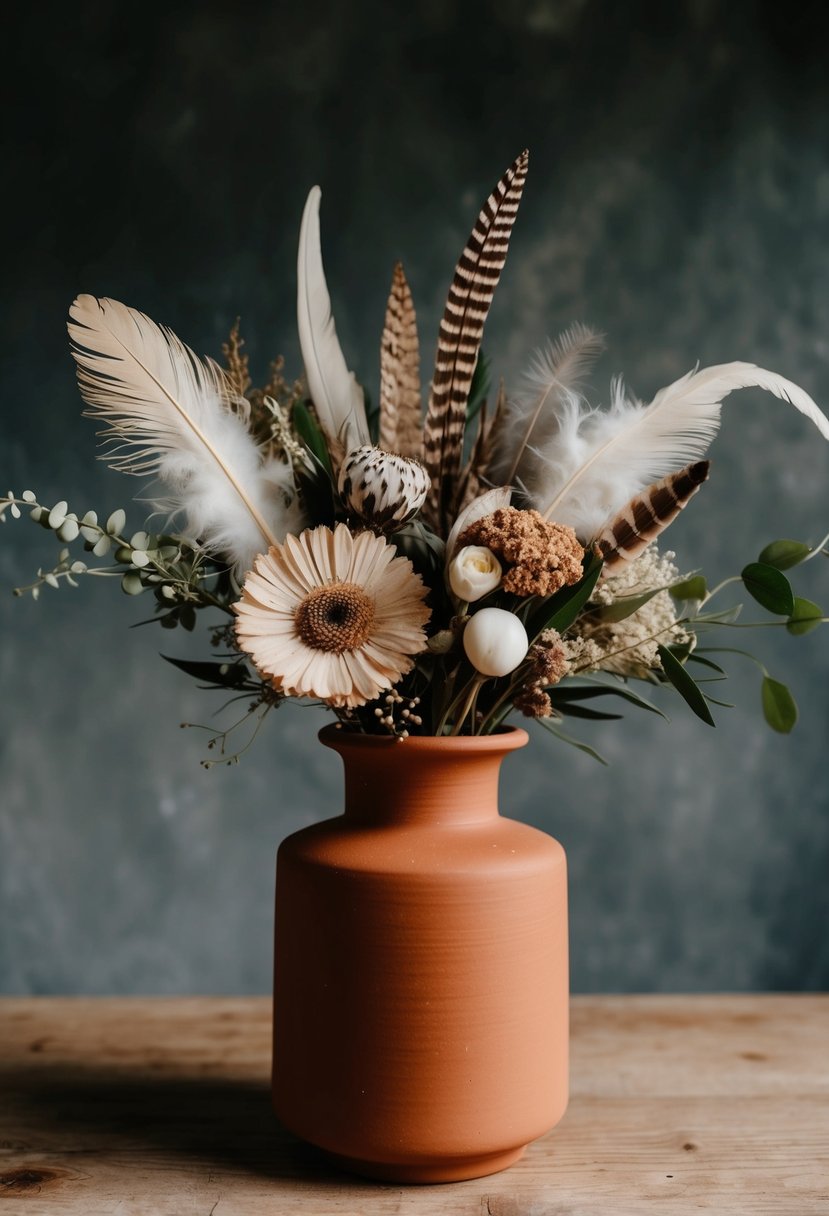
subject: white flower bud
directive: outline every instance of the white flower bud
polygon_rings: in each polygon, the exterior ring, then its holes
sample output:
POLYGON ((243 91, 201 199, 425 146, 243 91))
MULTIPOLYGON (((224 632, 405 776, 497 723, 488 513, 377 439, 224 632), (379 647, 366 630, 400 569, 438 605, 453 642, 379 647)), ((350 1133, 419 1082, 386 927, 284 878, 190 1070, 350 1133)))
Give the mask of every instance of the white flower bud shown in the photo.
POLYGON ((460 600, 475 602, 499 586, 502 578, 502 568, 497 558, 488 548, 481 546, 466 546, 459 551, 452 561, 449 568, 449 580, 452 591, 460 600))
POLYGON ((472 665, 483 675, 493 677, 504 676, 513 671, 526 656, 529 646, 529 640, 523 624, 515 614, 499 608, 484 608, 472 615, 465 628, 462 637, 465 652, 472 665))

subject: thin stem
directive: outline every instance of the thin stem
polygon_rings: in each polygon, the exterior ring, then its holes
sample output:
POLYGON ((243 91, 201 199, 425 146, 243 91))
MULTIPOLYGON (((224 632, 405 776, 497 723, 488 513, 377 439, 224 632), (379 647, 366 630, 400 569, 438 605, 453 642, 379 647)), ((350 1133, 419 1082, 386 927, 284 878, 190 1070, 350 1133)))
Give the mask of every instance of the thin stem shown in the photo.
MULTIPOLYGON (((717 627, 744 629, 786 627, 793 622, 786 620, 782 620, 763 622, 742 622, 744 623, 721 621, 714 621, 710 623, 717 627)), ((829 617, 816 617, 814 618, 808 618, 808 624, 814 624, 825 623, 829 622, 829 617)), ((703 624, 708 623, 703 620, 703 624)))
MULTIPOLYGON (((479 674, 472 681, 467 695, 464 701, 460 712, 450 733, 450 737, 459 735, 466 718, 470 711, 474 706, 481 686, 487 678, 479 674)), ((474 735, 474 716, 472 722, 472 732, 474 735)))
POLYGON ((707 593, 702 603, 707 603, 725 587, 730 584, 740 582, 742 581, 741 576, 731 576, 723 580, 707 593))
POLYGON ((748 659, 758 667, 765 677, 769 676, 768 671, 762 662, 755 656, 751 653, 738 648, 726 647, 704 647, 705 653, 725 653, 738 655, 748 659))
POLYGON ((490 709, 481 725, 479 734, 486 734, 491 723, 493 727, 497 724, 497 716, 502 707, 512 699, 527 673, 525 668, 520 677, 517 677, 511 681, 503 693, 495 702, 490 709))
MULTIPOLYGON (((603 664, 607 659, 614 658, 631 650, 637 649, 649 641, 655 641, 665 633, 690 623, 690 618, 680 618, 646 638, 638 639, 634 642, 617 650, 606 652, 600 660, 603 664)), ((570 674, 577 675, 583 671, 590 670, 594 665, 590 663, 586 663, 574 669, 570 674)))
POLYGON ((829 532, 812 550, 803 560, 804 563, 810 560, 821 553, 829 555, 829 551, 825 550, 824 547, 829 541, 829 532))
POLYGON ((459 705, 463 697, 466 686, 465 684, 458 693, 450 699, 445 709, 441 711, 437 727, 435 733, 438 737, 442 736, 455 708, 459 705))

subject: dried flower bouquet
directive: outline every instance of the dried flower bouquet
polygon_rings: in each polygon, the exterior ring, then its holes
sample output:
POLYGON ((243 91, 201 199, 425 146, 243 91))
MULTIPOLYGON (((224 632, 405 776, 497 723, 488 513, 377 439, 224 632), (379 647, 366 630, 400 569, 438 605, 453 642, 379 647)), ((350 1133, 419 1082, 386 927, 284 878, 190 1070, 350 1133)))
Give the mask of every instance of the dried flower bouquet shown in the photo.
MULTIPOLYGON (((634 686, 672 684, 698 716, 713 726, 707 683, 724 678, 721 656, 732 648, 704 645, 711 629, 741 627, 738 604, 720 606, 721 591, 737 582, 791 634, 805 634, 827 620, 819 606, 795 595, 783 571, 824 552, 826 543, 772 542, 736 576, 709 590, 702 573, 683 574, 655 542, 709 478, 707 450, 718 430, 722 400, 735 389, 757 385, 793 405, 829 439, 828 420, 803 389, 775 374, 741 361, 690 372, 644 404, 615 379, 608 408, 591 407, 580 392, 586 371, 603 347, 601 336, 577 324, 536 356, 520 390, 488 402, 488 367, 481 350, 484 323, 503 267, 527 172, 528 156, 520 155, 486 201, 456 268, 440 329, 435 366, 423 417, 416 313, 403 268, 394 270, 381 347, 379 409, 373 415, 338 343, 321 259, 318 187, 311 190, 301 224, 298 265, 298 324, 306 381, 289 384, 278 361, 265 388, 254 390, 237 323, 224 349, 225 366, 200 359, 169 330, 116 301, 81 295, 71 307, 69 329, 86 414, 100 422, 111 467, 153 480, 153 516, 132 533, 120 508, 104 519, 41 503, 30 491, 0 499, 0 520, 24 509, 63 543, 58 563, 18 595, 76 582, 81 575, 116 576, 127 595, 151 592, 161 627, 193 629, 201 609, 225 614, 212 628, 212 661, 170 660, 195 679, 247 703, 242 720, 209 740, 225 763, 237 758, 228 737, 244 721, 257 730, 270 710, 288 698, 305 698, 331 708, 345 728, 393 737, 489 733, 515 709, 595 756, 592 748, 562 732, 567 718, 617 718, 595 706, 604 697, 660 713, 634 686), (73 557, 71 545, 80 540, 87 556, 73 557)), ((760 665, 765 719, 778 732, 791 730, 798 714, 789 690, 760 665)))

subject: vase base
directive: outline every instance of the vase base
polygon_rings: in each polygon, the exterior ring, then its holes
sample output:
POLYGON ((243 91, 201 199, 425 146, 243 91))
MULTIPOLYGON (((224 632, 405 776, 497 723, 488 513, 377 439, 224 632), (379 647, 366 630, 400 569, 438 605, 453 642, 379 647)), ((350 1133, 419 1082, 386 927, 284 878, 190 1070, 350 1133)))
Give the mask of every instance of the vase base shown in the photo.
POLYGON ((424 1163, 396 1163, 376 1162, 349 1157, 326 1151, 325 1156, 334 1164, 348 1172, 383 1181, 416 1184, 446 1183, 478 1178, 499 1172, 511 1166, 524 1155, 526 1144, 517 1148, 486 1154, 451 1157, 424 1163))

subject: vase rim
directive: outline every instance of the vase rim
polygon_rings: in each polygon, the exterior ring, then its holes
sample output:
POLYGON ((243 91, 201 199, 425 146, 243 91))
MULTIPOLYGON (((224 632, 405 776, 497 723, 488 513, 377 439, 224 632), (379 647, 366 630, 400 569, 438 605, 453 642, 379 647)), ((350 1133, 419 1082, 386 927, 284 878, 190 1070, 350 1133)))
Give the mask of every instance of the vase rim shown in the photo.
POLYGON ((330 723, 318 731, 318 738, 323 744, 336 750, 355 749, 379 749, 394 746, 405 747, 409 752, 432 753, 505 753, 525 746, 529 741, 529 735, 523 728, 512 726, 502 727, 490 734, 478 736, 446 736, 414 735, 402 740, 389 736, 363 734, 338 727, 338 724, 330 723))

